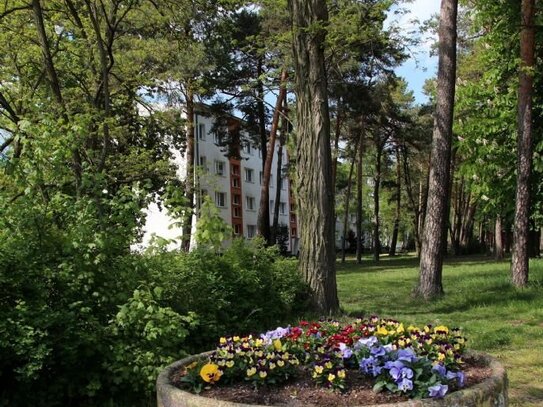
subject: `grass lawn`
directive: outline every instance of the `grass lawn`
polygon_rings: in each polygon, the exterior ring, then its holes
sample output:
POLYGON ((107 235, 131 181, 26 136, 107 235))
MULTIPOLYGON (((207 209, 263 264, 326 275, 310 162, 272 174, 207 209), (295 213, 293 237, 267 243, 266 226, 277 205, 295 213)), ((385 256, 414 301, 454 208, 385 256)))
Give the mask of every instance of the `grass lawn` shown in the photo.
POLYGON ((406 256, 393 258, 383 257, 379 264, 366 259, 359 266, 351 258, 345 264, 338 263, 338 288, 341 305, 344 311, 352 315, 364 315, 375 314, 421 325, 427 323, 461 327, 468 339, 471 348, 488 352, 500 359, 507 369, 510 381, 510 401, 512 406, 543 406, 543 260, 532 260, 530 264, 530 286, 524 290, 514 289, 509 282, 509 265, 508 261, 498 262, 486 257, 452 257, 446 260, 443 273, 445 296, 438 301, 427 303, 412 299, 410 293, 418 279, 417 260, 413 257, 406 256))

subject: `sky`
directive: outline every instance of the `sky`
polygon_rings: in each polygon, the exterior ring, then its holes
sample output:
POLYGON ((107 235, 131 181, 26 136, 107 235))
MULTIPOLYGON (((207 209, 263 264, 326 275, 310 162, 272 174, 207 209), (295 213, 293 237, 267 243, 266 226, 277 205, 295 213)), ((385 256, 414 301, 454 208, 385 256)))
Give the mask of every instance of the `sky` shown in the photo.
MULTIPOLYGON (((407 80, 409 89, 413 91, 416 103, 423 103, 427 101, 427 97, 422 93, 423 86, 426 79, 434 77, 437 70, 437 56, 430 56, 430 48, 435 39, 427 36, 423 40, 418 46, 410 50, 411 57, 406 62, 396 69, 396 73, 407 80)), ((389 21, 395 18, 399 23, 401 28, 407 32, 417 28, 412 20, 417 19, 421 22, 428 19, 433 15, 439 13, 440 0, 415 0, 411 3, 402 6, 410 11, 409 13, 400 17, 389 15, 389 21)))

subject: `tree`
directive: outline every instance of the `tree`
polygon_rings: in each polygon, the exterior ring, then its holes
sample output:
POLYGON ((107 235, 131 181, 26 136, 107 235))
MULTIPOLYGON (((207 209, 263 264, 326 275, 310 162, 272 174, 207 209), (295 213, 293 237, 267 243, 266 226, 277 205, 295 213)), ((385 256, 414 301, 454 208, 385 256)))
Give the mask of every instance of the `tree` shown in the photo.
POLYGON ((449 183, 455 86, 456 64, 456 25, 458 4, 458 0, 442 0, 441 5, 439 28, 439 56, 437 86, 437 102, 435 114, 427 208, 423 234, 419 282, 414 294, 429 299, 443 294, 442 279, 443 249, 446 238, 445 229, 449 191, 449 183))
POLYGON ((324 57, 325 26, 328 19, 328 12, 325 0, 289 0, 289 5, 292 16, 293 32, 293 53, 294 57, 297 117, 296 163, 297 167, 296 183, 300 226, 300 255, 299 268, 311 289, 315 308, 320 312, 328 314, 338 311, 339 306, 337 292, 335 266, 335 235, 333 182, 331 177, 332 165, 330 141, 330 124, 328 104, 327 82, 324 57))
POLYGON ((512 280, 514 285, 518 287, 523 287, 527 285, 529 268, 528 255, 529 221, 530 199, 530 178, 532 163, 532 115, 533 69, 535 62, 535 29, 534 25, 535 7, 535 0, 522 0, 521 13, 520 55, 521 59, 519 88, 518 95, 518 125, 517 148, 517 178, 514 229, 514 243, 511 267, 512 280))

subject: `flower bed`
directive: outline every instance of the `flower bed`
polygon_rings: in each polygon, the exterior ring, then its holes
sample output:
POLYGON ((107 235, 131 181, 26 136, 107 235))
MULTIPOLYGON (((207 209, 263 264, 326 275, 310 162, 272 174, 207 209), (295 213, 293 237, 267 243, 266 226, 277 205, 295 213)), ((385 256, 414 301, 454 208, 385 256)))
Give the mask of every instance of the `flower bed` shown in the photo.
MULTIPOLYGON (((410 398, 421 399, 441 399, 451 392, 462 388, 465 384, 464 359, 465 339, 457 329, 450 329, 444 326, 407 327, 397 321, 372 317, 366 320, 359 319, 350 324, 344 325, 334 321, 308 323, 303 321, 299 326, 277 329, 258 336, 236 337, 222 337, 216 350, 207 354, 205 358, 194 358, 169 371, 179 386, 196 393, 219 394, 216 389, 234 393, 234 400, 241 385, 246 389, 256 389, 256 394, 273 389, 295 386, 290 393, 297 393, 317 386, 327 389, 326 393, 350 393, 357 377, 365 384, 371 383, 374 392, 390 395, 380 399, 395 402, 405 401, 410 398)), ((168 384, 173 378, 161 376, 158 383, 159 406, 184 406, 190 404, 172 404, 161 397, 161 385, 166 380, 168 384)), ((503 401, 492 405, 506 405, 505 372, 501 388, 503 401)), ((203 400, 211 399, 198 397, 203 400)))

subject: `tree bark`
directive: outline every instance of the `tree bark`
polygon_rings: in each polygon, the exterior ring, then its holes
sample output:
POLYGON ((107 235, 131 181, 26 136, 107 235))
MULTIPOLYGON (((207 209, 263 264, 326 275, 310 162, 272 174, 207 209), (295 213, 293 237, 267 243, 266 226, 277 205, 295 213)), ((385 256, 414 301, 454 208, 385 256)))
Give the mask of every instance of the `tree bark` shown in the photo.
POLYGON ((382 146, 376 143, 376 150, 377 148, 375 166, 374 189, 373 197, 374 201, 374 240, 373 255, 374 261, 378 262, 379 260, 381 248, 380 235, 380 218, 379 220, 380 212, 380 203, 379 198, 381 179, 381 166, 382 146))
POLYGON ((342 253, 341 260, 343 264, 345 262, 346 252, 346 241, 348 234, 349 205, 350 201, 352 184, 352 180, 357 154, 358 147, 355 147, 354 153, 349 172, 347 188, 345 199, 345 209, 343 226, 342 249, 342 253))
POLYGON ((502 236, 503 230, 502 219, 500 215, 497 215, 495 222, 495 235, 494 254, 496 260, 501 260, 504 258, 504 254, 503 235, 502 236))
POLYGON ((330 123, 324 53, 325 36, 326 32, 323 26, 329 21, 326 0, 288 0, 293 24, 293 56, 296 75, 297 115, 298 130, 297 135, 297 181, 300 230, 300 256, 299 267, 312 292, 313 303, 317 311, 326 314, 338 312, 339 307, 337 292, 335 262, 335 238, 334 195, 332 177, 332 164, 330 140, 330 123))
POLYGON ((194 95, 191 84, 188 82, 186 93, 187 134, 187 148, 186 152, 187 164, 187 168, 185 182, 185 191, 186 205, 187 205, 184 216, 182 228, 182 250, 187 252, 190 250, 190 246, 192 231, 192 222, 194 207, 194 188, 195 179, 194 175, 195 149, 195 127, 194 118, 195 114, 194 107, 194 95))
POLYGON ((285 143, 286 134, 288 130, 288 123, 286 119, 286 115, 288 110, 287 101, 285 96, 282 107, 281 130, 279 136, 279 140, 276 179, 276 192, 274 204, 273 220, 270 235, 270 239, 273 244, 277 244, 277 235, 279 224, 279 213, 282 182, 282 168, 283 164, 282 160, 283 156, 283 147, 285 143))
POLYGON ((334 138, 334 149, 332 154, 333 158, 332 176, 334 188, 333 190, 335 191, 336 182, 337 174, 337 168, 339 157, 339 144, 341 128, 341 98, 338 102, 335 131, 334 138))
POLYGON ((445 227, 449 187, 454 99, 455 94, 457 18, 458 0, 442 0, 441 7, 439 30, 439 55, 437 89, 437 102, 434 123, 427 206, 422 243, 419 284, 415 291, 416 295, 426 299, 431 299, 443 294, 442 279, 443 249, 446 238, 445 227))
MULTIPOLYGON (((263 73, 263 62, 260 57, 257 61, 257 110, 259 126, 260 145, 262 160, 262 173, 264 178, 265 167, 267 159, 268 142, 268 138, 266 130, 266 114, 264 97, 265 99, 264 86, 261 77, 263 73)), ((261 199, 259 210, 259 216, 257 219, 257 233, 263 237, 269 243, 271 231, 269 216, 270 209, 268 199, 264 203, 261 199), (268 214, 268 216, 260 218, 260 212, 261 208, 263 213, 264 212, 268 214)))
POLYGON ((274 243, 270 238, 270 233, 266 234, 266 224, 269 230, 269 187, 272 165, 274 154, 276 138, 283 101, 286 96, 286 83, 288 75, 286 68, 283 68, 280 79, 280 87, 279 94, 277 98, 270 133, 264 165, 262 180, 260 202, 257 221, 257 234, 265 239, 269 245, 273 245, 274 243))
POLYGON ((396 208, 392 239, 388 255, 392 257, 396 255, 396 247, 398 239, 399 232, 399 228, 401 213, 401 158, 400 149, 397 145, 395 149, 397 163, 396 161, 396 208))
POLYGON ((518 127, 517 150, 517 175, 513 246, 511 267, 512 281, 516 287, 524 287, 528 284, 529 262, 528 256, 529 228, 530 188, 529 184, 532 162, 532 117, 533 69, 535 61, 535 29, 534 25, 535 5, 535 0, 522 0, 521 12, 522 16, 522 25, 520 37, 521 55, 520 77, 518 103, 518 127))
POLYGON ((363 247, 362 230, 363 208, 362 203, 363 181, 363 153, 364 123, 362 120, 361 132, 358 147, 357 172, 357 201, 356 224, 356 256, 357 264, 361 264, 362 260, 363 247))

